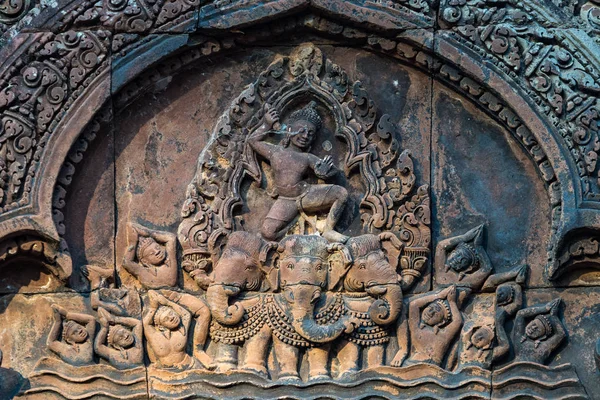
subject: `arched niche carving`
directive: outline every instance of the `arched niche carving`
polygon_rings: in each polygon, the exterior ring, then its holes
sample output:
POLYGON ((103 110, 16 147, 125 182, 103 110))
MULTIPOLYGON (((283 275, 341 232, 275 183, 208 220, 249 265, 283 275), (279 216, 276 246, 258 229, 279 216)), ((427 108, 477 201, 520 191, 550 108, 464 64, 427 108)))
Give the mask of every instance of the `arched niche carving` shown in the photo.
MULTIPOLYGON (((524 100, 512 94, 513 88, 508 82, 502 80, 502 75, 499 71, 477 69, 481 75, 481 80, 485 74, 494 77, 493 82, 498 86, 491 90, 485 90, 485 85, 471 73, 461 72, 461 68, 472 71, 477 62, 474 55, 469 57, 446 42, 439 43, 438 56, 432 53, 430 38, 417 36, 413 37, 407 36, 392 45, 382 38, 370 38, 366 48, 386 54, 427 72, 434 72, 434 77, 462 93, 509 130, 531 158, 537 169, 541 180, 547 188, 549 201, 554 211, 552 224, 555 235, 559 235, 562 226, 563 204, 572 204, 575 200, 571 197, 574 191, 562 189, 561 183, 567 176, 560 177, 556 175, 554 165, 562 166, 557 169, 564 175, 568 169, 565 165, 566 161, 559 156, 558 144, 552 147, 551 141, 538 139, 533 134, 549 130, 548 126, 524 100), (497 93, 510 93, 510 100, 519 107, 512 108, 497 93), (462 62, 463 66, 452 63, 452 59, 462 62), (523 120, 529 121, 524 125, 523 120), (522 119, 517 116, 523 114, 522 119)), ((232 42, 200 37, 199 44, 182 54, 158 63, 123 87, 115 96, 115 103, 119 108, 146 91, 160 86, 159 82, 189 63, 211 54, 224 53, 235 46, 232 42)), ((131 64, 119 64, 123 71, 115 70, 120 76, 128 76, 128 68, 140 69, 140 63, 131 64)), ((139 50, 150 56, 155 56, 150 50, 151 46, 145 46, 139 50)), ((127 57, 133 59, 146 58, 134 51, 127 57)), ((156 39, 156 45, 165 40, 170 43, 171 39, 156 39)), ((549 249, 549 255, 551 259, 555 249, 549 249)), ((571 181, 565 180, 566 184, 570 185, 571 181)), ((251 37, 243 40, 252 41, 251 37)))
POLYGON ((179 240, 184 250, 184 260, 191 257, 198 262, 206 262, 197 259, 199 254, 208 254, 220 236, 242 228, 235 221, 236 208, 243 204, 241 189, 242 183, 246 177, 260 183, 262 172, 256 155, 246 144, 250 135, 262 122, 265 113, 271 108, 278 110, 282 117, 281 125, 290 111, 313 101, 323 113, 332 116, 334 136, 342 140, 346 150, 341 156, 341 168, 346 178, 358 170, 364 187, 359 196, 361 212, 356 218, 362 220, 364 232, 377 233, 386 230, 396 233, 407 247, 428 251, 429 243, 429 201, 427 184, 420 187, 416 184, 413 162, 408 150, 402 151, 397 138, 397 130, 386 113, 377 120, 376 106, 358 81, 352 81, 341 67, 324 57, 320 49, 312 44, 305 44, 298 47, 290 56, 280 57, 259 75, 258 79, 243 90, 217 122, 207 146, 198 159, 196 174, 187 189, 187 197, 182 209, 182 221, 179 227, 179 240), (411 211, 406 215, 402 215, 401 209, 411 211))
MULTIPOLYGON (((561 270, 556 261, 557 244, 565 234, 584 223, 595 224, 598 219, 593 207, 587 207, 581 200, 583 189, 575 171, 580 165, 570 157, 563 156, 568 150, 553 124, 537 107, 531 106, 531 92, 515 88, 515 74, 500 63, 493 60, 494 53, 486 54, 487 61, 480 63, 481 50, 453 33, 437 38, 434 44, 430 37, 404 33, 394 41, 378 34, 394 28, 387 26, 377 26, 376 20, 364 31, 309 13, 258 28, 246 27, 249 33, 244 38, 235 34, 227 38, 195 37, 188 41, 187 36, 132 38, 124 41, 121 32, 112 38, 115 57, 112 62, 112 74, 108 74, 106 51, 107 32, 101 30, 80 32, 37 35, 43 39, 41 47, 37 42, 38 37, 27 38, 20 43, 6 47, 22 67, 13 69, 10 75, 18 82, 18 76, 32 67, 36 60, 53 62, 61 57, 60 42, 75 46, 70 54, 88 57, 93 54, 94 61, 90 64, 72 64, 68 68, 80 68, 85 77, 82 81, 67 80, 68 103, 59 105, 51 127, 60 134, 51 136, 43 151, 39 151, 40 161, 46 176, 58 176, 61 165, 69 149, 93 114, 91 110, 99 108, 112 91, 119 102, 144 87, 161 84, 143 71, 185 48, 189 49, 189 56, 173 60, 177 63, 182 63, 260 39, 265 32, 281 32, 307 29, 347 40, 359 41, 375 51, 380 51, 432 73, 438 78, 458 88, 479 103, 510 129, 528 152, 538 167, 540 176, 546 184, 553 209, 552 223, 554 235, 549 246, 548 278, 555 278, 561 270), (33 60, 18 58, 25 49, 33 55, 33 60), (77 43, 93 43, 93 51, 86 50, 77 43), (158 53, 152 50, 158 45, 165 51, 158 53)), ((2 214, 1 230, 6 237, 25 228, 36 231, 58 250, 60 237, 48 215, 52 208, 50 195, 54 190, 54 180, 35 177, 31 198, 22 198, 18 205, 2 214)), ((5 93, 6 108, 16 107, 13 88, 5 93)), ((165 20, 170 29, 177 31, 190 22, 179 21, 174 25, 165 20)), ((317 7, 330 10, 332 6, 324 4, 317 7)), ((64 29, 73 22, 62 22, 64 29)), ((253 24, 242 19, 240 24, 253 24)), ((29 174, 38 174, 37 170, 31 170, 29 174)), ((276 12, 290 12, 291 8, 276 12)))
MULTIPOLYGON (((20 198, 21 203, 13 201, 5 211, 16 219, 4 219, 0 213, 0 226, 7 242, 16 236, 9 236, 16 232, 27 231, 45 238, 42 242, 22 245, 18 243, 25 257, 34 257, 45 260, 50 268, 61 265, 57 260, 65 260, 62 269, 54 267, 54 273, 63 280, 69 279, 70 259, 65 238, 62 212, 73 174, 79 163, 86 155, 87 147, 104 125, 110 125, 113 117, 112 112, 125 108, 133 99, 147 93, 158 92, 169 84, 172 76, 198 60, 212 60, 216 54, 225 54, 238 48, 251 48, 268 40, 272 45, 272 35, 281 40, 294 36, 322 37, 383 55, 420 70, 472 102, 514 137, 538 175, 539 181, 546 190, 551 216, 552 236, 548 245, 548 277, 552 279, 577 266, 587 267, 594 264, 596 245, 595 240, 589 240, 593 230, 577 230, 581 224, 594 224, 596 220, 594 206, 585 209, 583 198, 593 203, 594 195, 590 181, 591 171, 581 179, 581 169, 590 170, 594 155, 587 153, 583 161, 577 158, 568 140, 570 132, 561 130, 574 126, 564 123, 555 113, 557 107, 549 111, 545 102, 554 102, 556 106, 561 102, 552 96, 533 93, 514 83, 520 76, 509 67, 519 64, 515 58, 515 41, 511 31, 506 37, 503 30, 478 30, 467 34, 461 25, 450 35, 442 34, 434 39, 426 31, 401 33, 402 22, 391 27, 389 18, 378 23, 376 18, 369 16, 369 25, 361 29, 351 24, 359 19, 361 10, 368 9, 367 2, 355 0, 344 3, 333 1, 315 1, 310 4, 302 1, 280 2, 288 6, 274 11, 265 6, 271 2, 262 2, 259 9, 270 14, 264 19, 244 19, 244 8, 249 2, 235 3, 223 9, 237 13, 243 34, 235 30, 228 32, 206 32, 196 35, 135 35, 125 34, 120 30, 122 25, 111 26, 109 31, 92 31, 49 34, 33 34, 32 39, 40 39, 41 45, 30 39, 27 46, 15 50, 29 50, 29 58, 21 58, 12 73, 8 89, 1 92, 3 96, 0 101, 6 101, 0 108, 2 122, 13 124, 24 117, 14 118, 14 110, 42 125, 42 132, 33 129, 30 120, 20 121, 30 130, 22 130, 34 144, 44 143, 33 152, 32 165, 36 164, 39 168, 28 171, 31 185, 31 197, 25 196, 20 198), (14 87, 28 79, 35 84, 35 74, 41 70, 56 73, 56 79, 39 87, 28 85, 14 98, 14 87), (32 98, 32 90, 44 94, 38 110, 27 105, 32 98), (456 37, 458 31, 464 36, 471 36, 484 42, 470 45, 467 39, 456 37), (262 23, 275 16, 284 14, 289 16, 281 21, 266 24, 262 23), (57 71, 53 63, 58 63, 63 57, 69 61, 57 71), (32 134, 34 130, 38 133, 52 132, 52 135, 40 135, 43 140, 32 134), (349 22, 340 23, 335 19, 347 15, 349 22), (335 16, 331 19, 322 16, 316 9, 335 16), (565 242, 572 257, 561 252, 565 242), (66 92, 64 104, 62 96, 54 97, 56 92, 66 92), (482 53, 484 48, 496 54, 482 53), (113 58, 108 62, 107 54, 112 53, 113 58), (572 239, 589 241, 573 243, 572 239), (64 50, 69 48, 69 54, 65 56, 64 50), (1 107, 11 108, 7 113, 1 107), (45 69, 49 63, 54 66, 45 69), (50 128, 47 132, 45 124, 50 128)), ((244 136, 243 126, 254 126, 262 117, 268 104, 280 110, 281 123, 285 123, 288 112, 313 100, 321 111, 331 110, 332 130, 339 134, 348 148, 348 156, 344 158, 344 169, 350 171, 369 167, 368 153, 352 147, 357 137, 366 132, 375 133, 385 144, 382 151, 376 151, 378 160, 385 159, 386 151, 396 150, 393 144, 394 135, 388 135, 384 115, 379 120, 379 126, 375 129, 376 120, 370 120, 368 96, 362 96, 360 85, 350 84, 351 89, 336 89, 336 79, 325 79, 321 70, 316 74, 324 82, 318 83, 312 78, 305 81, 290 79, 285 83, 298 84, 299 89, 280 96, 260 98, 260 101, 246 101, 256 93, 245 92, 234 102, 233 107, 247 111, 247 116, 232 129, 231 122, 231 113, 225 113, 214 131, 214 141, 224 140, 219 135, 224 132, 244 136), (351 107, 353 101, 356 107, 367 106, 362 121, 351 107)), ((245 178, 256 179, 260 171, 256 160, 249 157, 241 163, 232 162, 232 184, 222 192, 223 206, 213 208, 208 199, 217 197, 218 191, 203 193, 207 198, 200 199, 201 193, 196 183, 204 179, 202 163, 207 160, 200 157, 199 174, 189 187, 180 230, 179 242, 183 244, 184 253, 181 268, 187 272, 185 263, 208 262, 193 256, 210 257, 210 248, 218 248, 221 234, 228 233, 236 227, 236 205, 243 196, 241 185, 245 178), (207 212, 215 214, 220 220, 217 225, 216 233, 190 245, 185 241, 196 234, 188 234, 208 220, 207 212)), ((536 368, 544 368, 543 363, 566 337, 560 317, 560 300, 553 300, 541 306, 531 307, 529 293, 527 306, 516 320, 517 332, 523 335, 515 347, 518 360, 536 361, 536 368), (540 317, 536 322, 543 325, 547 333, 558 333, 552 343, 527 339, 523 333, 527 322, 525 315, 531 316, 548 314, 547 319, 540 317)), ((436 272, 444 268, 447 244, 460 242, 462 251, 473 258, 471 266, 488 274, 489 278, 481 288, 484 297, 495 291, 516 302, 502 311, 515 314, 516 308, 521 307, 524 285, 527 268, 518 267, 504 273, 490 275, 491 269, 484 242, 485 226, 478 226, 468 231, 437 243, 436 254, 444 255, 436 263, 436 272)), ((477 357, 491 349, 495 325, 503 329, 504 320, 480 319, 477 311, 465 310, 465 316, 472 319, 463 326, 469 330, 456 345, 448 358, 447 371, 474 361, 467 352, 477 353, 477 357), (491 337, 489 345, 477 346, 473 341, 477 334, 491 337)), ((469 271, 457 273, 458 292, 451 287, 426 293, 424 297, 436 303, 443 316, 440 326, 436 326, 432 330, 436 336, 439 331, 451 326, 455 335, 459 332, 463 316, 455 309, 473 289, 480 289, 479 274, 469 271)), ((103 293, 107 298, 92 298, 91 305, 94 310, 94 301, 104 301, 108 303, 116 299, 114 306, 119 311, 127 305, 125 299, 136 297, 138 287, 134 288, 116 283, 113 269, 89 266, 84 274, 88 275, 91 284, 106 285, 95 293, 103 293)), ((381 176, 374 172, 367 172, 365 181, 363 201, 366 209, 366 232, 378 233, 376 229, 390 221, 385 216, 394 206, 381 199, 377 189, 381 176), (379 210, 374 213, 383 215, 378 219, 368 217, 369 209, 379 210)), ((264 326, 265 321, 254 318, 259 308, 256 304, 265 305, 265 310, 274 311, 275 320, 269 320, 271 329, 280 328, 279 333, 291 327, 280 321, 289 317, 281 306, 278 288, 271 292, 250 293, 250 303, 266 293, 265 303, 248 304, 252 326, 242 326, 242 336, 251 336, 264 326)), ((164 5, 160 3, 144 23, 138 23, 136 15, 126 22, 136 22, 135 26, 146 34, 146 27, 163 28, 171 33, 177 33, 182 28, 194 30, 196 23, 164 17, 164 5)), ((370 318, 363 312, 353 313, 364 319, 385 320, 385 315, 392 313, 390 305, 378 298, 369 307, 370 318)), ((372 329, 376 337, 360 336, 366 332, 358 332, 354 339, 367 346, 380 344, 387 339, 383 330, 367 321, 367 330, 372 329)), ((341 312, 342 296, 348 293, 332 292, 334 300, 320 317, 337 323, 341 312)), ((411 16, 418 15, 424 18, 408 18, 418 26, 431 22, 431 9, 421 9, 422 3, 411 3, 411 16)), ((171 301, 191 304, 195 308, 204 294, 199 291, 183 295, 175 292, 168 294, 171 301)), ((389 161, 393 163, 397 171, 408 171, 406 179, 410 183, 412 163, 406 155, 396 153, 389 161)), ((96 313, 90 310, 84 297, 77 293, 72 296, 81 310, 88 309, 85 316, 77 316, 79 323, 89 325, 96 313)), ((573 367, 567 366, 560 370, 550 369, 561 376, 569 376, 575 384, 565 390, 582 391, 573 367)), ((579 113, 573 124, 594 125, 593 111, 578 109, 578 103, 573 105, 579 113)), ((239 331, 222 329, 217 326, 212 337, 231 341, 240 339, 239 331)), ((339 269, 348 267, 348 262, 343 260, 346 255, 338 247, 332 249, 336 257, 342 258, 332 260, 339 274, 339 269)), ((156 367, 155 361, 150 355, 151 363, 135 369, 134 377, 140 383, 148 375, 143 369, 156 367)), ((74 13, 71 23, 60 19, 61 26, 80 27, 77 23, 86 18, 86 14, 74 13)), ((426 263, 430 252, 428 235, 421 244, 420 262, 426 263)), ((142 242, 140 238, 163 234, 138 226, 136 245, 142 242)), ((301 346, 312 347, 314 343, 300 338, 292 332, 291 336, 280 336, 301 346)), ((38 371, 55 367, 57 358, 39 360, 38 371)), ((499 304, 500 299, 494 298, 493 303, 478 305, 481 310, 489 310, 491 304, 497 312, 507 304, 499 304)), ((12 127, 5 136, 4 141, 20 144, 21 136, 13 134, 12 127)), ((132 248, 125 251, 131 258, 123 257, 123 264, 136 260, 142 262, 140 254, 133 254, 132 248)), ((153 302, 159 296, 154 291, 149 303, 142 289, 142 304, 159 309, 153 302)), ((98 18, 108 24, 110 19, 101 18, 106 11, 99 8, 91 16, 93 25, 98 18)), ((165 243, 165 247, 172 246, 175 241, 173 233, 154 240, 165 243)), ((401 360, 395 360, 383 368, 402 368, 402 363, 408 354, 399 354, 401 360)), ((592 92, 596 89, 585 76, 574 85, 585 83, 584 91, 592 92)), ((68 312, 55 308, 55 325, 68 316, 68 312)), ((436 353, 430 362, 440 365, 445 354, 434 349, 436 353)), ((270 249, 268 245, 259 252, 259 262, 264 262, 270 249)), ((325 74, 334 71, 334 78, 341 78, 341 74, 335 77, 335 65, 324 64, 325 74)), ((438 371, 435 367, 421 369, 427 377, 438 371)), ((200 307, 195 309, 194 318, 206 318, 200 307)), ((492 361, 485 359, 483 364, 489 366, 502 354, 493 354, 492 361)), ((514 374, 511 368, 520 369, 518 363, 502 371, 509 375, 514 374)), ((426 191, 409 193, 428 200, 426 191)), ((270 378, 279 379, 278 372, 269 367, 270 378)), ((480 382, 492 385, 491 375, 486 375, 480 382)), ((435 341, 422 341, 418 345, 425 349, 435 341)), ((105 368, 102 362, 91 365, 91 370, 105 368)), ((438 339, 445 341, 451 334, 444 331, 438 339)), ((343 374, 333 375, 324 378, 344 379, 343 374)), ((54 341, 60 341, 57 330, 53 328, 54 341)), ((408 287, 401 286, 405 294, 413 294, 408 287)), ((98 310, 97 317, 106 319, 106 314, 98 310)), ((277 74, 278 62, 269 73, 277 74)), ((71 357, 71 361, 80 362, 83 357, 71 357)), ((187 325, 179 333, 185 335, 189 330, 187 325)), ((309 68, 319 63, 313 60, 307 64, 309 68)), ((446 267, 446 274, 453 274, 452 267, 446 267)), ((32 381, 35 386, 44 380, 40 378, 32 381)), ((557 53, 556 49, 546 49, 548 54, 557 53)), ((535 67, 530 65, 528 69, 535 76, 535 67)), ((21 175, 20 170, 13 181, 18 182, 21 175)), ((194 6, 187 3, 185 14, 194 6)), ((373 296, 383 296, 383 292, 373 292, 373 296)), ((408 360, 418 362, 423 360, 417 357, 408 360)), ((164 333, 156 332, 161 339, 165 337, 164 333)), ((121 257, 122 253, 119 249, 114 255, 121 257)), ((152 287, 139 281, 143 288, 152 287)), ((190 384, 184 390, 195 390, 190 384)), ((15 51, 15 58, 20 58, 19 51, 15 51)), ((302 240, 315 239, 304 235, 302 240)), ((189 289, 182 282, 179 288, 189 289)), ((173 259, 174 249, 170 254, 170 263, 173 259)), ((559 379, 551 379, 556 386, 559 379)), ((121 374, 117 371, 112 371, 117 377, 121 374)), ((15 265, 8 261, 7 268, 15 265)), ((579 143, 584 150, 587 144, 579 143)), ((79 369, 75 367, 69 370, 75 372, 79 369)), ((135 388, 147 393, 145 388, 135 388)), ((119 17, 112 20, 123 22, 119 17)), ((207 153, 212 150, 209 143, 207 153)), ((313 46, 313 54, 318 52, 313 46)), ((544 390, 550 385, 542 385, 544 390)), ((536 54, 530 54, 536 60, 536 54)), ((114 260, 118 265, 121 260, 114 260)), ((325 246, 321 240, 320 246, 325 246)))

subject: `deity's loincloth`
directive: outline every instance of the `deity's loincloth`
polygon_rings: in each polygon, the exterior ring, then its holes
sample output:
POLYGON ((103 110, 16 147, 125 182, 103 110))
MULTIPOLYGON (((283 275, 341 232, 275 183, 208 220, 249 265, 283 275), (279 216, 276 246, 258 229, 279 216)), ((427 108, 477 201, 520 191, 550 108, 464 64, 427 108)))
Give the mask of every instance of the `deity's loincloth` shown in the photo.
POLYGON ((189 354, 185 354, 183 360, 173 365, 167 367, 166 369, 186 370, 191 369, 202 369, 206 367, 199 361, 199 360, 194 357, 190 356, 189 354))
MULTIPOLYGON (((266 218, 284 222, 290 222, 300 213, 304 213, 303 209, 302 200, 306 197, 313 197, 313 186, 303 181, 292 187, 277 187, 277 198, 268 213, 266 218)), ((326 185, 329 186, 327 191, 319 194, 322 204, 317 204, 317 207, 325 204, 328 193, 335 185, 326 185)))

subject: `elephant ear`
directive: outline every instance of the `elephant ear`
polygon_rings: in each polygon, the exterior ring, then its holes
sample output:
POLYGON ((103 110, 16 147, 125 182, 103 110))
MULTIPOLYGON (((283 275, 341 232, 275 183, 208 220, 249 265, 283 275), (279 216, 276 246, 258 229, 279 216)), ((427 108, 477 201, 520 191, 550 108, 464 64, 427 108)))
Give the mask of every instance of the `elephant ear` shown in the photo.
POLYGON ((208 248, 210 253, 212 265, 215 266, 220 258, 222 254, 227 241, 227 237, 228 231, 221 229, 217 229, 209 236, 208 241, 208 248))
POLYGON ((399 262, 404 245, 397 237, 396 235, 390 232, 384 232, 379 235, 381 246, 387 257, 388 261, 394 270, 398 271, 399 262))
POLYGON ((474 242, 476 246, 482 246, 483 244, 483 237, 484 225, 482 224, 475 228, 476 231, 474 237, 474 242))
POLYGON ((328 286, 328 290, 334 290, 340 283, 352 265, 352 257, 348 248, 340 243, 334 243, 328 246, 328 250, 330 254, 328 258, 329 265, 328 286))
POLYGON ((268 242, 260 249, 259 260, 259 266, 264 273, 269 286, 269 288, 264 287, 262 291, 275 291, 279 290, 280 283, 279 282, 279 273, 278 262, 280 253, 279 248, 279 244, 276 242, 268 242))

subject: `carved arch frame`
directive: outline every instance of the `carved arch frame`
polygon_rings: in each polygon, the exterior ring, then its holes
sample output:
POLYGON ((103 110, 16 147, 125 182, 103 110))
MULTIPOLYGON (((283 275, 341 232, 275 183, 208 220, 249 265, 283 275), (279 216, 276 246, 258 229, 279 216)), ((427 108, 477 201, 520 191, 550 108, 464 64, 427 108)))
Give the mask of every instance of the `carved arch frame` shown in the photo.
MULTIPOLYGON (((60 244, 61 235, 54 222, 59 220, 70 173, 81 158, 101 118, 92 119, 112 95, 112 103, 121 108, 139 94, 160 86, 167 75, 193 61, 268 36, 269 32, 290 33, 305 30, 360 44, 368 49, 389 55, 426 72, 462 93, 509 130, 528 153, 547 189, 552 211, 553 236, 549 245, 548 278, 556 278, 562 271, 556 256, 567 240, 570 232, 587 226, 597 229, 600 225, 600 210, 595 207, 587 207, 582 199, 582 189, 577 164, 551 117, 539 109, 531 95, 514 84, 515 76, 498 63, 487 60, 482 62, 478 50, 467 45, 453 33, 435 38, 404 33, 399 35, 387 25, 377 26, 377 19, 370 19, 364 30, 357 29, 354 25, 294 8, 294 10, 280 10, 269 16, 294 14, 279 22, 271 23, 260 20, 240 20, 240 26, 247 30, 243 38, 238 34, 199 30, 201 35, 193 37, 186 34, 138 36, 125 42, 123 33, 100 30, 71 31, 66 33, 22 34, 22 40, 10 41, 0 54, 5 61, 0 67, 0 115, 4 123, 11 108, 19 107, 19 96, 10 92, 15 85, 13 79, 22 75, 33 62, 57 63, 74 53, 78 57, 85 52, 89 56, 91 48, 77 44, 70 53, 65 51, 74 35, 82 42, 94 42, 93 62, 81 65, 71 62, 65 68, 67 73, 81 70, 82 80, 75 82, 67 75, 62 78, 68 86, 66 100, 52 109, 46 126, 39 130, 33 157, 38 168, 29 170, 31 189, 19 201, 4 208, 0 214, 0 239, 4 241, 25 235, 39 237, 63 256, 58 275, 63 279, 69 275, 72 268, 60 244)), ((186 18, 179 24, 170 24, 164 31, 181 34, 182 29, 194 29, 186 18)), ((352 10, 343 8, 334 16, 341 19, 352 10)))

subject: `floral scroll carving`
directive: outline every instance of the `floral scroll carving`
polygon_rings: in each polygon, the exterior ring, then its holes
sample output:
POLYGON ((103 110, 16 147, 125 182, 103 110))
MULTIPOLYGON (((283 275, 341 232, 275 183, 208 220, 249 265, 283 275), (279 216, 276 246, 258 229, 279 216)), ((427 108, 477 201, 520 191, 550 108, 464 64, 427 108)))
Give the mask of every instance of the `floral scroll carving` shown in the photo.
POLYGON ((38 54, 3 78, 7 85, 0 94, 0 109, 1 115, 0 136, 3 158, 0 175, 0 203, 4 212, 29 204, 32 184, 40 159, 42 150, 57 122, 57 118, 73 101, 96 74, 105 66, 109 34, 105 32, 97 32, 68 32, 56 35, 50 34, 43 35, 36 45, 38 54))

